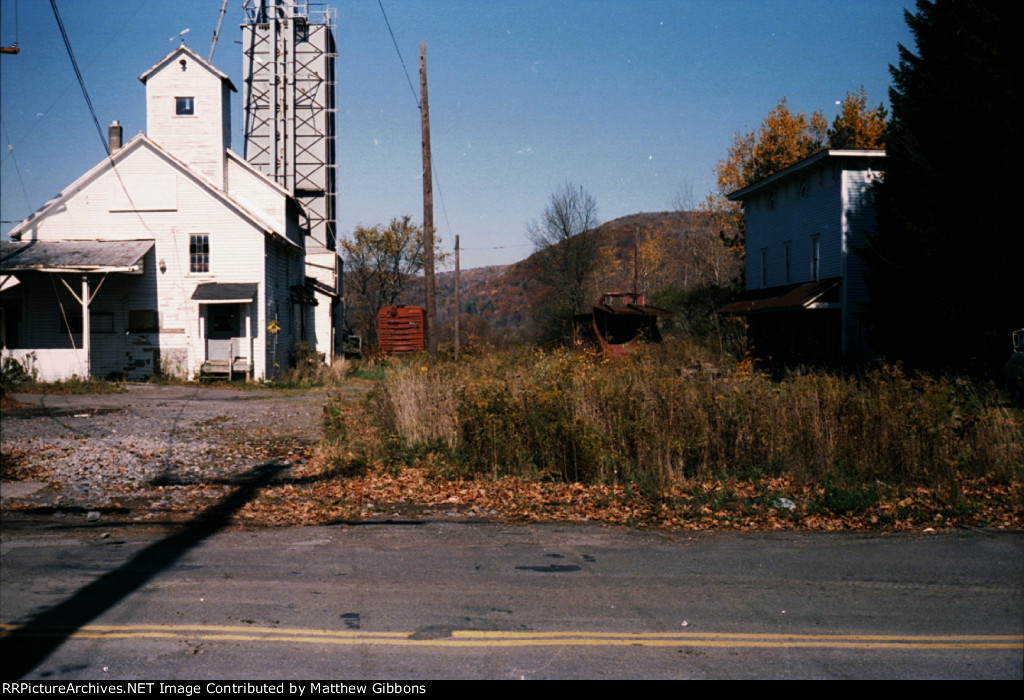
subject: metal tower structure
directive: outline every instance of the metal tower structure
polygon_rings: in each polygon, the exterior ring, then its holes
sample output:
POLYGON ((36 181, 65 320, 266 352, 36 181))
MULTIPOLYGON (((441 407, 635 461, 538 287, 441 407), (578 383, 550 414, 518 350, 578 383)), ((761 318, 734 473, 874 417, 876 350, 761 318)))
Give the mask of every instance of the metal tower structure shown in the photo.
MULTIPOLYGON (((244 93, 244 156, 248 162, 289 191, 301 206, 306 232, 307 276, 314 290, 330 296, 331 304, 316 311, 317 348, 331 358, 335 343, 335 308, 341 289, 339 259, 336 252, 336 208, 335 61, 337 54, 334 37, 336 13, 324 3, 301 0, 244 0, 245 21, 242 26, 244 93)), ((328 299, 318 299, 321 308, 328 299)))
POLYGON ((335 11, 323 4, 294 0, 245 0, 246 21, 243 25, 243 71, 245 86, 244 158, 296 196, 305 211, 310 238, 326 250, 335 250, 336 187, 335 90, 335 11))

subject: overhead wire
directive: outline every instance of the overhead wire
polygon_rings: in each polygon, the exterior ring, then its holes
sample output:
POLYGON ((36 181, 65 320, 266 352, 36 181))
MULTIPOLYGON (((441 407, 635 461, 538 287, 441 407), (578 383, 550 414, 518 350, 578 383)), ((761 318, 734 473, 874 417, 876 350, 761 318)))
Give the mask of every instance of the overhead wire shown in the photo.
POLYGON ((418 110, 421 108, 420 101, 403 58, 393 31, 390 24, 388 17, 383 5, 382 0, 378 0, 378 4, 380 8, 395 49, 401 64, 418 110))
MULTIPOLYGON (((108 160, 110 161, 111 169, 120 184, 122 189, 138 220, 149 236, 155 239, 156 235, 145 218, 135 205, 132 196, 117 167, 107 141, 100 126, 97 114, 87 89, 72 48, 55 0, 49 0, 67 51, 99 137, 108 160)), ((179 244, 176 228, 172 228, 171 233, 174 243, 174 253, 176 257, 180 255, 179 244)), ((182 304, 185 311, 186 321, 191 324, 192 318, 188 302, 182 304)), ((181 292, 184 302, 185 292, 182 286, 181 292)))
POLYGON ((55 0, 50 0, 50 4, 79 84, 88 107, 99 138, 107 155, 110 156, 109 146, 101 128, 100 124, 73 51, 55 0))
MULTIPOLYGON (((415 89, 405 62, 395 36, 383 4, 382 0, 378 0, 378 5, 381 11, 395 50, 401 65, 404 72, 418 110, 422 110, 422 106, 415 89)), ((436 165, 432 163, 432 173, 446 226, 449 232, 449 236, 454 239, 441 187, 436 165)))
MULTIPOLYGON (((115 39, 121 36, 124 29, 136 16, 143 7, 145 3, 138 3, 130 14, 126 15, 125 19, 100 49, 90 53, 92 60, 85 63, 87 69, 100 58, 108 47, 113 43, 115 39)), ((32 135, 40 122, 36 120, 18 136, 18 140, 12 143, 16 148, 32 135)), ((69 88, 65 87, 49 105, 36 116, 41 116, 51 113, 56 105, 62 102, 66 93, 69 88)), ((5 161, 9 154, 4 154, 0 159, 5 161)))
POLYGON ((26 207, 31 209, 31 204, 23 177, 16 157, 14 152, 14 148, 10 141, 8 130, 5 122, 0 116, 0 128, 3 132, 4 140, 7 144, 11 159, 14 165, 24 198, 26 207))

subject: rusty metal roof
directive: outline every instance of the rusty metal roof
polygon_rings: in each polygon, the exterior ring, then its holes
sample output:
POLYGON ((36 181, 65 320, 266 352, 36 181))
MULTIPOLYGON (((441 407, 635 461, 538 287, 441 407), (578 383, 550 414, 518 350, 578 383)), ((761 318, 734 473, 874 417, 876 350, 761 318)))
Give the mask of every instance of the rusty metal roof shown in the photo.
POLYGON ((143 258, 154 245, 155 240, 117 240, 33 241, 0 241, 0 272, 9 273, 32 271, 63 273, 95 273, 118 272, 141 274, 143 270, 143 258))
POLYGON ((817 304, 839 301, 838 291, 842 281, 839 277, 762 289, 748 290, 744 292, 734 301, 722 307, 718 312, 728 314, 742 314, 772 311, 811 309, 817 304))
POLYGON ((646 304, 644 295, 636 293, 604 293, 602 297, 600 303, 594 307, 594 311, 618 315, 661 316, 673 316, 673 312, 646 304))

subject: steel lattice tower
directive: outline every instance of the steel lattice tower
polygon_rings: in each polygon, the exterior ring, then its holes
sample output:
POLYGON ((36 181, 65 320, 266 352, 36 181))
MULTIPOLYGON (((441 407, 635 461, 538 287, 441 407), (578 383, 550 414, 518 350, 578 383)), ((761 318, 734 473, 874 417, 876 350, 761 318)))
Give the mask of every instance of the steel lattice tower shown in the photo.
MULTIPOLYGON (((314 288, 337 297, 341 293, 339 262, 336 251, 336 215, 335 58, 335 11, 324 4, 293 0, 245 0, 243 7, 247 18, 242 26, 244 93, 244 158, 292 194, 302 209, 303 223, 307 231, 306 245, 307 275, 314 288)), ((316 328, 318 350, 333 354, 333 327, 329 345, 322 335, 323 320, 316 328)))

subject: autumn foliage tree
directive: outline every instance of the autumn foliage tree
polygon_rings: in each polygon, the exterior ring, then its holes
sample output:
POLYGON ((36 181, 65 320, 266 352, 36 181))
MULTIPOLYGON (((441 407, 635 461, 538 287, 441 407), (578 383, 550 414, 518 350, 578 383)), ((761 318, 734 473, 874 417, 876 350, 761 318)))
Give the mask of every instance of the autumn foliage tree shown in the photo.
POLYGON ((886 111, 883 105, 871 109, 867 105, 867 94, 862 86, 860 89, 848 95, 841 105, 840 111, 828 130, 828 147, 834 149, 885 149, 886 111))
POLYGON ((884 149, 886 112, 884 107, 868 108, 866 92, 861 88, 846 96, 841 104, 839 113, 830 126, 821 110, 808 115, 791 111, 785 98, 772 110, 758 129, 743 135, 736 135, 725 159, 718 164, 716 175, 720 195, 724 196, 776 173, 824 148, 845 149, 884 149))
POLYGON ((424 240, 422 228, 412 223, 410 215, 392 219, 388 226, 357 227, 350 238, 341 240, 341 252, 345 266, 346 299, 351 322, 355 330, 371 346, 376 344, 376 317, 380 309, 395 304, 424 265, 424 240))
POLYGON ((769 176, 810 155, 824 147, 827 142, 828 123, 821 110, 806 117, 803 112, 792 113, 784 96, 757 130, 743 135, 737 135, 728 151, 727 158, 719 163, 717 169, 717 181, 721 195, 740 189, 769 176))

